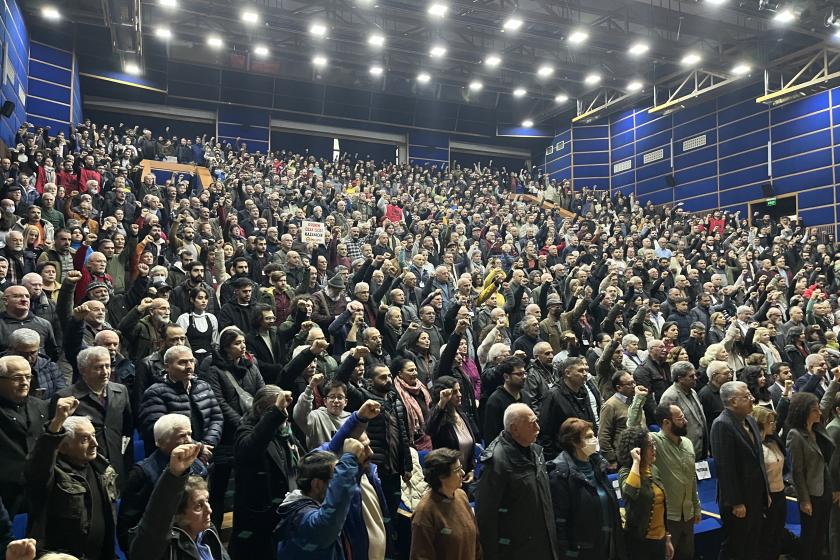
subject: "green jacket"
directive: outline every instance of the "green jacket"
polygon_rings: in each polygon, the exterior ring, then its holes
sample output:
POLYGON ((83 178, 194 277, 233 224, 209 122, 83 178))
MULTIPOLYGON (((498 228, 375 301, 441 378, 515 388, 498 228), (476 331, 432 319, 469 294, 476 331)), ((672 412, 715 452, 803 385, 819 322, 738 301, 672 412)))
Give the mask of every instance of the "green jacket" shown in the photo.
MULTIPOLYGON (((640 540, 645 540, 649 528, 653 511, 654 492, 653 487, 654 483, 665 494, 664 486, 656 473, 652 471, 651 479, 642 475, 640 489, 625 484, 630 471, 629 467, 623 467, 619 472, 619 483, 624 501, 625 515, 625 528, 628 534, 640 540)), ((666 498, 663 525, 667 519, 667 500, 666 498)))

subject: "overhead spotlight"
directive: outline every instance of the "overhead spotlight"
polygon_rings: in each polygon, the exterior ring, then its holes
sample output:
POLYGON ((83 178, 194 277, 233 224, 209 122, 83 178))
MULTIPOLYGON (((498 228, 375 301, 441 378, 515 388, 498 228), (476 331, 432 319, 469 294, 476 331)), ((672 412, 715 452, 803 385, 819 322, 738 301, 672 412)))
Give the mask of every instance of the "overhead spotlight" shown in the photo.
POLYGON ((439 2, 435 2, 429 6, 428 10, 428 14, 432 16, 442 18, 445 16, 449 9, 447 5, 439 2))
POLYGON ((589 37, 588 31, 583 30, 575 30, 569 35, 567 39, 570 44, 578 45, 586 41, 589 37))
POLYGON ((167 8, 177 8, 177 0, 159 0, 158 4, 162 7, 167 8))
POLYGON ((635 56, 640 56, 647 53, 650 49, 649 45, 644 42, 637 42, 632 44, 628 50, 628 54, 635 56))
POLYGON ((321 68, 325 67, 328 63, 328 60, 325 56, 321 55, 316 55, 312 60, 313 65, 316 67, 321 68))
POLYGON ((127 62, 124 66, 124 71, 129 74, 135 75, 139 75, 141 73, 141 69, 136 62, 127 62))
POLYGON ((643 83, 638 80, 634 80, 630 82, 627 85, 626 89, 630 92, 635 92, 640 91, 643 87, 643 83))
POLYGON ((591 73, 586 75, 584 79, 584 83, 588 85, 594 85, 600 82, 602 78, 601 78, 600 74, 596 73, 591 73))
POLYGON ((533 126, 534 124, 532 120, 531 119, 527 119, 522 122, 522 126, 526 128, 534 127, 533 126))
POLYGON ((247 9, 242 12, 241 17, 242 21, 247 24, 252 25, 259 23, 259 14, 253 10, 247 9))
POLYGON ((733 75, 742 76, 748 74, 751 70, 751 65, 742 62, 737 64, 733 67, 731 71, 733 75))
POLYGON ((551 76, 554 72, 554 68, 550 65, 543 65, 538 68, 536 73, 539 77, 544 78, 551 76))
POLYGON ((368 44, 374 47, 382 47, 385 42, 385 36, 380 33, 372 33, 368 39, 368 44))
POLYGON ((566 103, 569 99, 568 95, 564 94, 557 94, 554 99, 555 103, 560 104, 566 103))
POLYGON ((471 91, 480 91, 483 87, 483 83, 477 80, 473 80, 475 81, 470 82, 469 86, 468 86, 471 91))
POLYGON ((254 54, 261 57, 267 57, 269 54, 269 50, 266 46, 262 45, 257 45, 254 49, 254 54))
POLYGON ((427 83, 431 80, 431 76, 428 73, 422 72, 417 76, 417 81, 422 84, 426 84, 427 83))
POLYGON ((327 32, 327 28, 324 24, 320 23, 313 23, 309 29, 310 34, 318 38, 322 38, 326 36, 327 32))
POLYGON ((514 97, 519 98, 523 97, 527 94, 527 90, 524 88, 519 87, 521 88, 518 88, 514 89, 512 93, 514 97))
POLYGON ((440 58, 445 55, 447 51, 446 47, 439 45, 434 45, 430 50, 430 56, 436 58, 440 58))
POLYGON ((207 42, 208 46, 212 47, 217 49, 223 47, 223 42, 221 38, 215 35, 212 35, 207 38, 207 42))
POLYGON ((502 60, 498 55, 492 54, 486 57, 484 61, 485 65, 492 68, 499 66, 501 64, 502 60))
POLYGON ((708 5, 719 6, 725 4, 728 0, 705 0, 705 3, 710 4, 708 5))
POLYGON ((784 8, 774 14, 773 21, 780 24, 786 24, 790 23, 796 19, 795 13, 789 8, 784 8))
POLYGON ((523 24, 523 20, 515 16, 511 16, 503 22, 503 29, 507 31, 517 31, 523 24))
POLYGON ((836 27, 840 26, 840 22, 835 14, 833 8, 826 17, 825 22, 825 27, 836 27))
POLYGON ((371 67, 369 71, 372 76, 376 76, 377 77, 382 75, 384 71, 382 67, 377 65, 375 65, 371 67))
POLYGON ((61 19, 61 15, 57 8, 53 6, 44 6, 41 11, 42 17, 48 20, 56 21, 61 19))
POLYGON ((681 60, 681 64, 685 66, 693 66, 699 63, 703 59, 698 53, 692 52, 688 52, 681 60))
POLYGON ((158 27, 155 31, 155 35, 159 38, 164 40, 168 40, 172 37, 172 33, 170 29, 163 27, 158 27))

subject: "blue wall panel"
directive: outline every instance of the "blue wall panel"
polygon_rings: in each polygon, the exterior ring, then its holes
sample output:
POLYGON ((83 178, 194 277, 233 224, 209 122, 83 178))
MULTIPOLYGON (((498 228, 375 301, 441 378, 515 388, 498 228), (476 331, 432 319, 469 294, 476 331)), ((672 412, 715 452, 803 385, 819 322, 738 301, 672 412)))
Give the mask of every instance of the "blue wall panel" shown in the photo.
POLYGON ((0 86, 0 101, 10 101, 15 104, 15 108, 10 118, 0 118, 0 138, 8 145, 12 145, 17 131, 20 126, 26 119, 25 101, 28 95, 28 61, 30 42, 22 14, 16 0, 4 0, 2 17, 0 15, 0 25, 2 29, 2 42, 6 45, 11 68, 7 68, 7 76, 2 76, 2 86, 0 86))
POLYGON ((220 141, 235 144, 237 138, 248 146, 249 150, 258 151, 265 153, 269 150, 270 130, 269 126, 270 120, 270 112, 266 110, 230 105, 221 105, 218 110, 217 136, 220 141))
POLYGON ((74 96, 73 83, 74 58, 72 52, 32 40, 30 48, 28 64, 30 81, 26 107, 27 119, 34 125, 51 127, 50 133, 54 134, 61 130, 68 134, 72 119, 74 96))

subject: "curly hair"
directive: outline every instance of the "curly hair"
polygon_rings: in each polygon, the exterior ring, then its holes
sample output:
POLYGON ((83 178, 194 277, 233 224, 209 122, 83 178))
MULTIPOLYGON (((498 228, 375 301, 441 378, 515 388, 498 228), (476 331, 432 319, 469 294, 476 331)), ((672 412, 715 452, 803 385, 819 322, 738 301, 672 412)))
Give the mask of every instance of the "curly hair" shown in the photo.
POLYGON ((769 402, 771 399, 771 395, 767 386, 765 371, 761 366, 753 365, 749 365, 740 372, 740 380, 746 384, 749 391, 754 398, 756 403, 761 402, 769 402), (765 378, 765 384, 762 386, 759 385, 759 380, 763 375, 765 378))
POLYGON ((632 464, 631 450, 635 448, 639 448, 643 457, 650 443, 649 432, 646 427, 634 426, 626 428, 619 436, 617 443, 616 450, 617 458, 620 465, 629 468, 632 464))
POLYGON ((786 429, 792 429, 805 430, 807 426, 807 419, 813 406, 819 406, 819 400, 814 394, 806 392, 797 392, 792 395, 790 399, 790 404, 786 421, 786 429))

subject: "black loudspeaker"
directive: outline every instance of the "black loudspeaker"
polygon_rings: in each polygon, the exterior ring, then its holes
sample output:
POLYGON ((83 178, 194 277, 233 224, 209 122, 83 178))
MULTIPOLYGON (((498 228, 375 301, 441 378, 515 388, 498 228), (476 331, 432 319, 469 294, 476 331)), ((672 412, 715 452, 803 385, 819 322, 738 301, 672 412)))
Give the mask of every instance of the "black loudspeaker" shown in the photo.
POLYGON ((772 184, 768 182, 762 185, 763 196, 766 198, 771 198, 775 196, 775 193, 772 184))
POLYGON ((5 101, 0 109, 0 115, 7 118, 13 114, 15 107, 15 103, 11 101, 5 101))
POLYGON ((668 186, 672 188, 676 186, 676 179, 674 174, 670 174, 666 176, 666 182, 668 186))

